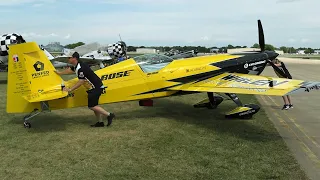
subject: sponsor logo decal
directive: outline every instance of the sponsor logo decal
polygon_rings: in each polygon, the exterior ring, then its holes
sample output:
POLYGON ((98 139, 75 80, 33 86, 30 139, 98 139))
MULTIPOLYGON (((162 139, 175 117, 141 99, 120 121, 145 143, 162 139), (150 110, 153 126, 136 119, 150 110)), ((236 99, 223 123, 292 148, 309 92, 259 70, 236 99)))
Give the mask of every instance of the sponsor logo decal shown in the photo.
POLYGON ((202 67, 193 68, 189 69, 186 69, 186 72, 190 72, 203 70, 207 68, 204 66, 202 67))
POLYGON ((258 65, 262 64, 266 62, 265 60, 261 61, 255 62, 248 64, 249 63, 244 64, 244 68, 247 69, 249 67, 258 65))
POLYGON ((253 109, 251 110, 246 111, 238 114, 240 115, 238 116, 241 116, 253 113, 257 110, 253 109))
POLYGON ((102 75, 101 78, 102 81, 112 79, 119 78, 123 77, 130 76, 130 72, 134 70, 128 70, 126 71, 119 72, 108 74, 102 75))
POLYGON ((44 76, 49 76, 49 71, 44 71, 44 64, 42 62, 38 61, 33 65, 33 66, 36 72, 36 73, 31 74, 31 75, 33 79, 37 78, 46 77, 44 76))
POLYGON ((18 55, 13 55, 13 60, 14 62, 18 62, 19 60, 19 59, 18 55))
POLYGON ((260 86, 268 85, 272 84, 273 86, 273 87, 290 82, 286 80, 285 81, 281 81, 273 80, 275 81, 265 80, 255 80, 247 78, 245 78, 235 75, 231 74, 229 75, 228 75, 222 78, 222 80, 233 81, 246 84, 260 86))
POLYGON ((79 75, 79 77, 84 77, 84 76, 83 72, 80 72, 79 75))

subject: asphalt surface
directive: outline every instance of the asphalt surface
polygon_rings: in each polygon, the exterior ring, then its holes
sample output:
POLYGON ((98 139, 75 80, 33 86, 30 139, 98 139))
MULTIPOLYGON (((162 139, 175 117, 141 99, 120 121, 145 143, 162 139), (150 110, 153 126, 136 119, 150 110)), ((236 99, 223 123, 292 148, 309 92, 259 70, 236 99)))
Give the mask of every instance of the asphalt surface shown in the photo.
MULTIPOLYGON (((312 92, 299 93, 291 95, 291 100, 295 108, 287 110, 281 110, 284 103, 282 97, 274 96, 256 96, 262 105, 262 108, 267 112, 269 117, 275 125, 279 132, 298 161, 309 177, 311 179, 320 179, 320 91, 310 91, 312 92)), ((299 63, 292 63, 289 59, 286 64, 286 65, 294 80, 295 79, 320 82, 320 64, 320 60, 314 60, 319 62, 319 63, 309 63, 305 64, 299 63)), ((272 67, 267 67, 261 75, 266 75, 276 77, 276 75, 272 67)))

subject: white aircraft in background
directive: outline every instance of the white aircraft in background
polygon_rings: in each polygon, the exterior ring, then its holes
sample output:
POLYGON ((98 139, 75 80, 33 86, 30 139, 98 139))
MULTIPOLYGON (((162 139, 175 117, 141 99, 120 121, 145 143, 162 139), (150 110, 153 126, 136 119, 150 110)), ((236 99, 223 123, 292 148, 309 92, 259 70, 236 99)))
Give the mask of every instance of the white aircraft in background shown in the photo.
POLYGON ((68 63, 62 62, 57 61, 55 57, 45 49, 44 50, 43 46, 40 46, 40 48, 44 51, 48 58, 51 62, 55 68, 62 68, 70 66, 72 66, 72 65, 68 63))
MULTIPOLYGON (((126 44, 121 41, 116 43, 110 44, 107 46, 102 46, 97 43, 92 43, 79 46, 73 49, 69 49, 65 48, 63 50, 62 55, 57 56, 55 57, 40 45, 40 47, 45 53, 50 61, 51 61, 55 68, 61 68, 70 66, 72 65, 68 63, 68 59, 65 54, 69 51, 73 50, 78 52, 80 56, 80 60, 87 63, 89 66, 93 66, 98 65, 103 68, 109 65, 117 62, 118 58, 122 57, 126 55, 126 44), (112 57, 109 56, 112 55, 112 57)), ((8 67, 8 60, 9 48, 11 44, 17 44, 26 42, 22 36, 16 33, 6 34, 2 35, 0 45, 0 68, 7 71, 8 67)))
POLYGON ((79 46, 73 49, 64 48, 63 51, 62 55, 61 55, 54 57, 55 62, 56 61, 63 62, 68 62, 68 58, 67 58, 66 54, 71 51, 75 51, 79 53, 80 57, 80 60, 86 63, 90 66, 100 65, 100 68, 103 68, 107 65, 105 64, 113 63, 113 60, 109 55, 107 51, 101 50, 103 47, 97 43, 89 43, 91 44, 87 44, 80 46, 79 46))

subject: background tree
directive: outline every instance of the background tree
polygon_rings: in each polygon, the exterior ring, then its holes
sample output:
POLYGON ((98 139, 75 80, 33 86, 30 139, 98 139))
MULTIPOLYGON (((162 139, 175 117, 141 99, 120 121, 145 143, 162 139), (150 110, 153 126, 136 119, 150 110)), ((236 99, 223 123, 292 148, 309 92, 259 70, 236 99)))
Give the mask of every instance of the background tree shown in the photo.
POLYGON ((68 44, 63 47, 70 49, 75 49, 73 48, 86 44, 82 42, 76 42, 78 43, 68 44))

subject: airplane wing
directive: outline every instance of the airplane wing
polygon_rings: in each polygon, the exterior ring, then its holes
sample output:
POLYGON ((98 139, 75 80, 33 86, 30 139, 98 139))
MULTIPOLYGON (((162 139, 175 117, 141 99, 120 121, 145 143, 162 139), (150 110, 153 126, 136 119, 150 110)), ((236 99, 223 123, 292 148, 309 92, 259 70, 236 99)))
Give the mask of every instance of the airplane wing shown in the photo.
POLYGON ((68 96, 68 92, 62 91, 60 86, 56 88, 52 88, 45 90, 37 92, 33 92, 27 95, 23 96, 28 102, 38 102, 51 100, 56 99, 62 98, 68 96))
MULTIPOLYGON (((96 65, 100 64, 101 61, 105 61, 112 60, 111 58, 107 57, 95 57, 97 58, 89 57, 80 57, 80 60, 86 63, 91 66, 92 65, 96 65)), ((59 55, 61 56, 57 56, 53 59, 52 60, 66 63, 70 63, 68 61, 68 57, 65 55, 59 55)))
MULTIPOLYGON (((302 92, 308 92, 312 90, 320 90, 320 82, 316 82, 290 79, 269 77, 258 75, 251 75, 235 73, 223 73, 223 74, 202 80, 197 80, 197 81, 179 85, 174 87, 168 88, 168 90, 194 91, 199 92, 235 93, 240 94, 248 94, 267 95, 271 95, 280 96, 289 95, 293 93, 302 92)), ((175 79, 169 81, 180 81, 180 79, 176 80, 175 79)))

